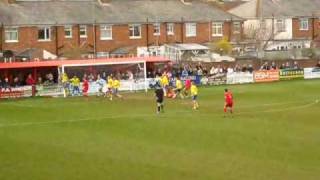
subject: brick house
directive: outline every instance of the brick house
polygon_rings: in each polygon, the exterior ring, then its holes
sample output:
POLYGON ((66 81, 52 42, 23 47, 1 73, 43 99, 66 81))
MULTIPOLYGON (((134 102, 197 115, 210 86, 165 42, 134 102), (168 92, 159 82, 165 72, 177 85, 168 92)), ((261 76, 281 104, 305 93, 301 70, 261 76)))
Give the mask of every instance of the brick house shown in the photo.
POLYGON ((313 40, 317 38, 320 34, 320 18, 319 14, 320 0, 251 0, 228 11, 229 12, 246 19, 244 23, 244 36, 248 39, 259 40, 265 42, 265 50, 285 50, 297 48, 309 48, 313 40))
POLYGON ((92 0, 70 1, 51 0, 47 1, 7 0, 7 2, 0 2, 0 51, 4 51, 8 50, 18 53, 31 48, 37 48, 45 50, 59 57, 64 57, 74 51, 79 51, 83 54, 91 55, 107 54, 111 55, 121 52, 125 54, 135 54, 137 47, 159 46, 164 44, 177 43, 197 43, 202 44, 218 40, 224 37, 231 41, 240 41, 242 37, 242 25, 243 19, 213 7, 202 1, 164 0, 92 0))

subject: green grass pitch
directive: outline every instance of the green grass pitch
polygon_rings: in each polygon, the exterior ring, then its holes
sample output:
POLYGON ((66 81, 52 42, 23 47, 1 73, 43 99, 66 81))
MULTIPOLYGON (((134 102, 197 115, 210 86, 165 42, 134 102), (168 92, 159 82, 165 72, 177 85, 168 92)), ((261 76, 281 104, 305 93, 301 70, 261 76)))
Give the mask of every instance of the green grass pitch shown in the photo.
POLYGON ((200 88, 199 101, 201 108, 197 111, 192 111, 191 99, 179 100, 165 99, 165 114, 156 115, 155 103, 152 91, 148 93, 126 94, 124 100, 116 99, 112 102, 102 98, 91 97, 87 100, 83 98, 33 98, 18 100, 0 100, 0 180, 104 180, 108 179, 131 180, 167 180, 171 179, 184 180, 192 179, 235 180, 320 180, 320 103, 317 103, 320 98, 320 80, 309 81, 292 81, 264 84, 257 84, 228 86, 233 92, 235 100, 235 112, 234 117, 223 118, 223 90, 226 86, 200 88))

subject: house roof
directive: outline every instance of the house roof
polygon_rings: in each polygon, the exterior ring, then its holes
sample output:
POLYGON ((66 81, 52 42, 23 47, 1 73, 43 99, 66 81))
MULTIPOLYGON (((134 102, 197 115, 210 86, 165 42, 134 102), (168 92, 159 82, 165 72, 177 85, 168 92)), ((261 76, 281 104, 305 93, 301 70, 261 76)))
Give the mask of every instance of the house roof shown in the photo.
POLYGON ((225 21, 230 20, 239 21, 243 20, 242 18, 232 15, 217 8, 210 6, 206 3, 201 1, 194 1, 190 4, 183 3, 179 0, 112 0, 107 4, 102 4, 95 0, 79 1, 71 0, 56 0, 54 1, 19 1, 13 4, 1 3, 0 1, 0 23, 7 25, 30 25, 79 24, 91 24, 95 22, 98 24, 106 23, 111 24, 146 23, 147 21, 151 23, 158 22, 181 22, 182 20, 192 22, 225 21))
POLYGON ((251 0, 228 11, 229 12, 241 17, 249 19, 254 18, 260 17, 260 13, 264 17, 268 18, 273 17, 311 17, 316 13, 320 12, 320 0, 251 0), (262 3, 260 6, 258 2, 262 3))

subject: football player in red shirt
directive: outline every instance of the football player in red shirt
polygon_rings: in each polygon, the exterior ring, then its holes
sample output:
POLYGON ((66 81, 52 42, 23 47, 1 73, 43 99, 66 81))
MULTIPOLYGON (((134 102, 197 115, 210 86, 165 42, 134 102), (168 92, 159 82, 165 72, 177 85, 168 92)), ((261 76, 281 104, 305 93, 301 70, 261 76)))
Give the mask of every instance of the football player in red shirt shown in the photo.
POLYGON ((225 95, 224 93, 225 99, 224 112, 227 113, 228 109, 229 111, 232 115, 233 111, 233 96, 231 92, 227 89, 225 89, 225 95))
POLYGON ((82 87, 83 96, 88 97, 89 83, 87 79, 85 78, 83 78, 83 82, 82 87))

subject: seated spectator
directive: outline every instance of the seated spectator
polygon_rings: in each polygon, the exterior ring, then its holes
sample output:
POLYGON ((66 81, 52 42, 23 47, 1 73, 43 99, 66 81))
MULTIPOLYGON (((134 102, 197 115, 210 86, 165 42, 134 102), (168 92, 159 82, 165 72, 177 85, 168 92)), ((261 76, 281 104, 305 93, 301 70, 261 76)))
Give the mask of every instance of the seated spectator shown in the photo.
POLYGON ((317 67, 319 67, 320 69, 320 62, 319 60, 316 66, 317 67))
POLYGON ((281 64, 280 69, 285 69, 285 64, 283 64, 285 63, 281 64))

